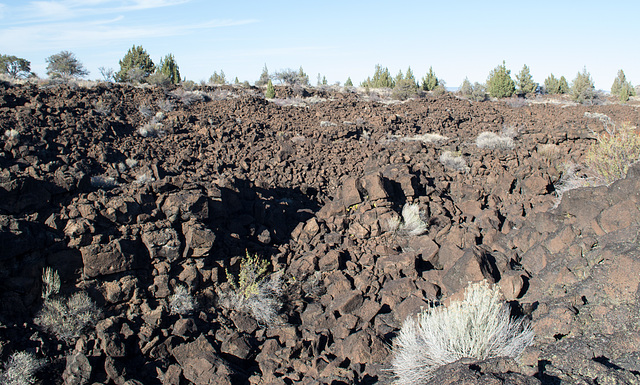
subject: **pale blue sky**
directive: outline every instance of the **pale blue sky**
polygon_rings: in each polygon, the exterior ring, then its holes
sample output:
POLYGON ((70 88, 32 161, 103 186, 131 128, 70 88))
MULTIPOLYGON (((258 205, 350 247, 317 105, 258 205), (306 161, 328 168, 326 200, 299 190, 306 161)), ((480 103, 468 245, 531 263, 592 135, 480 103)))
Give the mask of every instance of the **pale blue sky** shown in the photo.
POLYGON ((350 76, 356 85, 373 73, 375 64, 381 64, 394 74, 410 66, 417 78, 424 76, 430 67, 452 87, 457 87, 466 76, 473 82, 484 82, 490 71, 504 60, 514 76, 527 63, 536 82, 542 83, 549 74, 564 75, 570 82, 585 65, 598 88, 609 90, 618 70, 622 68, 633 85, 640 83, 640 43, 637 18, 640 13, 640 2, 636 1, 448 1, 341 1, 327 0, 320 2, 294 1, 126 0, 66 0, 46 1, 0 0, 0 53, 14 55, 31 61, 33 70, 41 77, 46 77, 46 57, 64 50, 72 51, 90 72, 89 79, 100 79, 99 67, 119 69, 118 62, 134 44, 143 46, 156 63, 166 54, 173 53, 184 77, 195 81, 206 80, 215 71, 223 70, 230 81, 236 77, 254 83, 266 63, 270 72, 288 68, 297 69, 302 66, 314 85, 318 72, 327 77, 329 83, 343 82, 350 76))

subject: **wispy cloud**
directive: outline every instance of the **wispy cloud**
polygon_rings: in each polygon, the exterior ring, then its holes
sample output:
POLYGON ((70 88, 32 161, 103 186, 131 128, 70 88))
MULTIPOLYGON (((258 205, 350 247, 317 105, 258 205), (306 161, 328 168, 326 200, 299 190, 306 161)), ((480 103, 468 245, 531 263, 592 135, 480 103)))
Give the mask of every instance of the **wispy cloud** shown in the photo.
POLYGON ((128 25, 124 23, 125 17, 119 16, 114 18, 84 22, 62 22, 23 26, 16 26, 0 30, 0 40, 8 51, 15 50, 25 50, 25 46, 30 51, 66 49, 73 46, 73 49, 104 46, 121 41, 133 41, 148 38, 164 38, 174 36, 182 36, 210 29, 248 24, 257 22, 253 19, 239 20, 210 20, 193 24, 175 24, 171 25, 163 24, 128 25))

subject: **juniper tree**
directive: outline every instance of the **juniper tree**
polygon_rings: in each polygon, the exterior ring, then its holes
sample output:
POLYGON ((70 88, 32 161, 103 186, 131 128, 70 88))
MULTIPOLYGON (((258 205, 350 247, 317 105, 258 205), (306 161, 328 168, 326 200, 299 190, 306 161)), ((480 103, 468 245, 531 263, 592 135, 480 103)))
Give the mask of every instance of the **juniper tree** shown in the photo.
POLYGON ((267 88, 265 94, 265 98, 267 99, 271 99, 275 97, 275 89, 273 85, 271 80, 269 79, 267 83, 267 88))
POLYGON ((566 94, 570 92, 570 88, 566 79, 565 76, 561 76, 560 80, 559 78, 559 82, 558 93, 561 94, 566 94))
POLYGON ((373 78, 368 77, 367 80, 362 83, 362 87, 379 88, 393 88, 395 85, 395 81, 389 72, 388 68, 382 68, 378 63, 375 67, 373 78))
POLYGON ((468 78, 466 76, 458 91, 461 95, 467 97, 471 97, 473 92, 473 87, 468 78))
POLYGON ((255 83, 255 85, 259 87, 267 85, 267 84, 269 80, 270 79, 269 74, 267 67, 266 63, 259 78, 255 83))
POLYGON ((631 83, 627 81, 623 70, 619 70, 616 79, 615 79, 611 88, 611 94, 617 96, 621 101, 625 102, 629 100, 630 96, 635 96, 635 91, 631 83))
POLYGON ((181 79, 179 69, 174 57, 171 53, 164 57, 166 58, 161 59, 159 66, 159 72, 164 75, 168 77, 172 84, 178 84, 181 79))
MULTIPOLYGON (((433 71, 432 67, 430 67, 428 72, 426 76, 422 79, 422 89, 426 91, 431 91, 435 89, 439 84, 439 83, 438 79, 433 71)), ((468 79, 465 79, 467 82, 468 84, 468 79)), ((469 85, 470 87, 470 82, 469 85)))
POLYGON ((214 71, 214 72, 210 77, 208 81, 209 84, 214 84, 223 85, 227 83, 225 75, 223 70, 221 70, 219 75, 218 73, 214 71))
POLYGON ((510 75, 510 71, 506 67, 505 60, 503 64, 498 66, 492 70, 487 80, 487 90, 490 96, 498 98, 511 97, 515 91, 515 84, 510 75))
POLYGON ((596 98, 595 87, 591 78, 591 74, 587 72, 586 67, 584 67, 582 73, 578 72, 577 77, 573 80, 571 88, 571 95, 574 100, 580 103, 588 103, 592 101, 596 98))
POLYGON ((60 53, 52 55, 45 59, 48 64, 47 67, 47 74, 52 78, 58 78, 67 79, 83 77, 90 73, 84 68, 82 64, 75 56, 72 52, 66 51, 61 51, 60 53))
POLYGON ((142 46, 136 46, 134 45, 119 62, 120 66, 120 71, 115 76, 115 80, 119 82, 124 82, 137 80, 142 81, 150 75, 155 72, 155 66, 150 56, 142 46))
POLYGON ((349 76, 345 83, 345 87, 353 87, 353 83, 350 77, 349 76))
POLYGON ((520 95, 525 95, 530 93, 534 93, 536 90, 538 85, 534 82, 528 66, 525 64, 520 72, 516 77, 517 83, 517 93, 520 95))
POLYGON ((559 79, 555 78, 556 77, 552 74, 551 74, 545 79, 544 84, 545 92, 548 94, 558 94, 559 92, 559 85, 560 87, 559 79))

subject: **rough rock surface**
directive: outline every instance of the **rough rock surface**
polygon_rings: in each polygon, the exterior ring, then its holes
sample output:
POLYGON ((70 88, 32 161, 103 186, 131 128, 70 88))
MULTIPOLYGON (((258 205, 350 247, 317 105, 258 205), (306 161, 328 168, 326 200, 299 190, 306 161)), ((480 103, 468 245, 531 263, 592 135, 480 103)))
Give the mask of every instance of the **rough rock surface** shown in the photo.
POLYGON ((640 165, 632 167, 627 178, 608 186, 567 191, 558 206, 554 188, 566 162, 580 162, 602 124, 584 112, 599 112, 618 122, 640 123, 636 109, 630 105, 560 106, 541 99, 525 103, 471 102, 447 94, 388 104, 355 93, 308 88, 302 98, 292 99, 294 90, 279 87, 276 101, 265 101, 259 89, 227 87, 185 91, 102 83, 85 89, 72 85, 0 84, 0 128, 19 133, 3 136, 0 158, 0 361, 15 351, 27 350, 50 359, 41 383, 194 384, 366 384, 391 382, 389 347, 404 320, 434 302, 459 297, 467 282, 485 279, 498 285, 516 313, 530 318, 537 338, 519 360, 497 359, 479 362, 464 360, 438 368, 433 384, 477 384, 640 383, 639 248, 640 165), (102 310, 103 318, 70 346, 39 329, 32 320, 41 306, 41 273, 44 266, 55 267, 62 279, 62 296, 85 289, 102 310), (225 307, 224 294, 231 289, 226 272, 234 273, 246 251, 270 261, 270 271, 282 273, 282 304, 273 323, 265 324, 241 308, 225 307), (516 132, 514 150, 477 149, 474 139, 483 131, 500 132, 507 127, 516 132), (397 229, 404 204, 417 203, 427 224, 425 231, 413 235, 397 229), (443 151, 457 151, 470 167, 466 173, 449 169, 438 160, 443 151), (193 311, 181 311, 173 295, 182 286, 198 303, 193 311), (153 120, 158 135, 140 135, 139 127, 153 120), (430 132, 447 138, 433 143, 423 138, 430 132))

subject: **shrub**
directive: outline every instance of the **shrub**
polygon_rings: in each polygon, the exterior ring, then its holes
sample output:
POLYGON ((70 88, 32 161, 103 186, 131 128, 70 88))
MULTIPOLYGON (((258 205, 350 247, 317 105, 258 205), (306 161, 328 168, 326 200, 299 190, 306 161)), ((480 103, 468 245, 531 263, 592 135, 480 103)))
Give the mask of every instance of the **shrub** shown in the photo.
POLYGON ((177 285, 174 290, 173 295, 169 299, 169 307, 172 314, 176 314, 185 315, 193 312, 196 307, 196 301, 194 297, 190 294, 188 288, 182 285, 177 285))
POLYGON ((37 381, 33 375, 45 365, 45 361, 41 359, 36 358, 33 354, 24 352, 15 352, 10 356, 8 361, 4 366, 4 370, 0 370, 0 385, 28 385, 33 384, 37 381))
POLYGON ((120 71, 115 76, 115 80, 119 82, 134 81, 142 81, 145 79, 155 71, 155 66, 149 54, 144 50, 142 46, 136 46, 134 45, 126 54, 123 59, 119 61, 120 67, 120 71), (133 74, 137 75, 136 79, 132 78, 133 74), (136 71, 129 72, 134 69, 136 71))
POLYGON ((267 99, 271 99, 275 97, 276 96, 275 89, 271 81, 272 80, 268 80, 267 87, 265 94, 265 98, 267 99))
POLYGON ((423 234, 427 231, 428 226, 422 218, 421 212, 417 203, 410 204, 408 203, 404 205, 402 212, 402 218, 392 220, 389 224, 390 229, 400 235, 407 236, 415 236, 423 234))
POLYGON ((159 66, 158 72, 164 75, 169 79, 172 84, 178 84, 181 80, 178 64, 175 61, 173 54, 169 54, 162 59, 161 60, 159 66))
POLYGON ((501 135, 491 132, 483 132, 476 138, 476 144, 478 148, 489 149, 493 150, 497 149, 504 150, 510 150, 514 148, 515 144, 512 137, 501 135))
POLYGON ((232 290, 221 295, 222 303, 225 307, 250 314, 261 324, 270 324, 275 321, 277 313, 282 305, 280 298, 282 294, 282 288, 281 273, 277 273, 267 274, 269 262, 265 260, 261 260, 257 255, 250 255, 247 251, 245 256, 241 261, 237 280, 226 270, 227 279, 232 290))
POLYGON ((461 155, 457 155, 450 151, 444 151, 439 158, 440 163, 447 169, 461 172, 466 173, 471 169, 467 165, 466 161, 464 159, 461 155))
POLYGON ((113 69, 114 68, 111 68, 99 67, 99 71, 101 75, 102 75, 105 82, 111 82, 113 81, 115 77, 115 73, 113 69))
POLYGON ((428 74, 422 79, 422 89, 426 91, 431 91, 435 89, 439 84, 439 83, 438 79, 432 69, 430 66, 428 74))
POLYGON ((524 95, 528 94, 533 93, 537 90, 538 84, 534 82, 528 66, 524 65, 522 69, 518 75, 516 75, 517 85, 517 93, 520 95, 524 95))
POLYGON ((146 80, 148 84, 157 86, 162 87, 167 87, 172 83, 170 77, 165 74, 158 71, 146 77, 146 80))
POLYGON ((274 74, 273 78, 283 84, 291 86, 304 86, 309 84, 309 79, 303 70, 301 66, 300 69, 297 71, 290 69, 284 69, 279 71, 274 74))
POLYGON ((481 101, 485 101, 487 97, 486 94, 486 87, 482 84, 476 82, 473 87, 471 97, 473 100, 481 102, 481 101))
POLYGON ((100 315, 100 311, 88 295, 84 292, 77 292, 67 299, 59 298, 49 298, 44 301, 43 307, 38 314, 34 322, 50 333, 54 334, 57 338, 70 344, 77 339, 85 328, 94 325, 97 321, 100 315))
POLYGON ((596 97, 595 88, 592 80, 590 75, 587 71, 585 66, 582 73, 578 72, 577 76, 573 81, 571 87, 571 93, 572 99, 580 103, 591 103, 596 97))
POLYGON ((447 307, 439 306, 425 310, 416 317, 411 317, 406 320, 393 343, 392 369, 400 384, 407 385, 422 384, 432 378, 434 370, 442 366, 456 361, 462 358, 470 358, 478 360, 504 356, 517 358, 533 341, 534 333, 529 324, 522 319, 511 319, 509 307, 501 301, 498 287, 490 287, 486 280, 478 283, 472 283, 466 288, 464 300, 454 301, 447 307))
POLYGON ((586 166, 595 174, 595 178, 603 183, 608 184, 625 177, 630 165, 636 162, 640 159, 640 135, 635 131, 635 127, 624 125, 620 127, 612 124, 606 126, 605 133, 597 135, 595 143, 588 149, 585 161, 586 166))
POLYGON ((74 78, 84 77, 90 73, 85 69, 80 61, 76 58, 74 54, 68 51, 61 51, 60 53, 52 55, 45 59, 48 64, 47 67, 47 74, 52 78, 59 78, 67 80, 74 78))
POLYGON ((510 74, 510 70, 507 69, 504 60, 503 64, 498 66, 492 70, 487 80, 487 90, 491 97, 501 98, 513 96, 515 90, 515 84, 511 78, 510 74))
POLYGON ((0 55, 0 73, 6 74, 13 78, 25 78, 31 75, 30 63, 28 60, 11 55, 0 55))
POLYGON ((612 85, 611 90, 611 94, 616 96, 623 102, 628 101, 631 96, 635 96, 635 90, 631 84, 631 83, 627 81, 623 70, 619 70, 617 76, 612 85))

